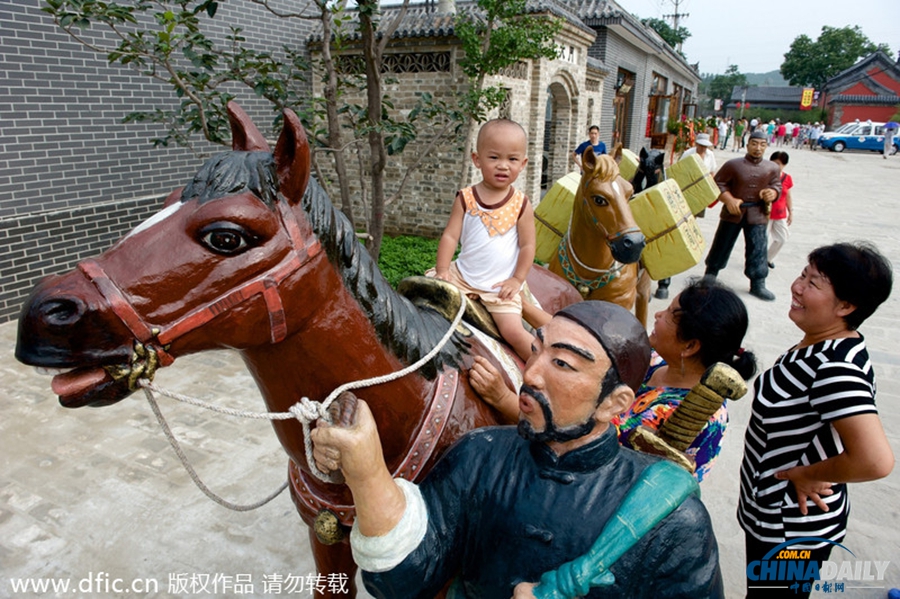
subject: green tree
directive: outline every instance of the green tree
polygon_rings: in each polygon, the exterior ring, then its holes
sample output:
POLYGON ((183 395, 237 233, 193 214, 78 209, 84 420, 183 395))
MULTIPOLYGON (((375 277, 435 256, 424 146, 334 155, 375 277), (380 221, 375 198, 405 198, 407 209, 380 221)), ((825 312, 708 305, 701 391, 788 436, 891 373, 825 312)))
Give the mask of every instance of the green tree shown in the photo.
MULTIPOLYGON (((659 34, 667 44, 668 44, 674 49, 678 50, 679 46, 692 35, 685 27, 681 26, 674 28, 664 20, 656 18, 643 18, 640 23, 651 28, 659 34)), ((679 49, 680 54, 683 56, 679 49)))
POLYGON ((734 87, 747 86, 747 79, 746 75, 739 72, 737 65, 730 65, 726 70, 725 74, 715 76, 710 80, 708 85, 707 94, 710 100, 721 99, 724 104, 728 102, 734 87))
POLYGON ((861 58, 879 49, 883 50, 890 55, 890 50, 886 44, 876 45, 865 36, 858 26, 837 28, 823 26, 819 36, 814 42, 808 35, 800 35, 793 41, 788 52, 784 54, 784 60, 779 71, 791 85, 812 87, 819 89, 823 87, 826 81, 854 64, 861 58))

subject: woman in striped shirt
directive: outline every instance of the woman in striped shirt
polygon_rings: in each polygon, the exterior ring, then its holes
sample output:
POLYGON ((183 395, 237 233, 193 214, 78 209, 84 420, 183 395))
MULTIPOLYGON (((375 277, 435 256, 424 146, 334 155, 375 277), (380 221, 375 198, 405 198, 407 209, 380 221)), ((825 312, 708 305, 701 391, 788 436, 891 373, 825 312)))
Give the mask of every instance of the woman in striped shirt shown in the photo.
POLYGON ((859 327, 891 293, 892 266, 872 245, 842 243, 816 249, 808 256, 808 264, 791 286, 792 298, 789 317, 803 333, 802 340, 757 379, 751 417, 745 437, 738 519, 745 532, 748 570, 748 597, 774 596, 807 597, 812 584, 789 580, 766 569, 763 562, 775 560, 774 549, 787 544, 792 549, 810 550, 809 557, 820 564, 828 557, 833 543, 845 537, 849 508, 846 483, 884 478, 893 468, 894 458, 876 410, 874 372, 859 327))

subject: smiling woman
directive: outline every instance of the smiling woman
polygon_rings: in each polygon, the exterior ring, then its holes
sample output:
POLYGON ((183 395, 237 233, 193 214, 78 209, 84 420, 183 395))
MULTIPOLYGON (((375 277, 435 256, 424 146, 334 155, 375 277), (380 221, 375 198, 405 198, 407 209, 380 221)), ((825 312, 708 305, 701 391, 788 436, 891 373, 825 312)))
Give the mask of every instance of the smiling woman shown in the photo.
MULTIPOLYGON (((889 296, 892 285, 892 266, 873 246, 843 243, 818 248, 809 255, 809 263, 791 286, 792 297, 789 317, 803 333, 801 341, 757 379, 751 417, 745 439, 738 520, 745 532, 747 565, 765 558, 774 548, 787 542, 792 549, 811 550, 811 560, 821 563, 828 558, 832 546, 845 537, 849 512, 846 483, 881 479, 893 469, 894 458, 876 410, 874 373, 863 338, 857 329, 889 296)), ((759 575, 759 580, 748 580, 748 597, 771 596, 773 584, 780 583, 759 575)), ((782 585, 805 580, 781 581, 782 585)))

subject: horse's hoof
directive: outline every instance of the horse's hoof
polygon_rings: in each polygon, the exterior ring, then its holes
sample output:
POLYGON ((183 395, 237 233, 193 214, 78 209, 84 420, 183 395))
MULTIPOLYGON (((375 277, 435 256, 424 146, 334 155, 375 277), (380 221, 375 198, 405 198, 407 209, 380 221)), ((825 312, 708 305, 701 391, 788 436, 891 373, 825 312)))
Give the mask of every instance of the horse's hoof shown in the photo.
POLYGON ((654 295, 655 299, 662 299, 660 300, 668 299, 669 295, 668 288, 663 287, 659 287, 656 291, 654 295))

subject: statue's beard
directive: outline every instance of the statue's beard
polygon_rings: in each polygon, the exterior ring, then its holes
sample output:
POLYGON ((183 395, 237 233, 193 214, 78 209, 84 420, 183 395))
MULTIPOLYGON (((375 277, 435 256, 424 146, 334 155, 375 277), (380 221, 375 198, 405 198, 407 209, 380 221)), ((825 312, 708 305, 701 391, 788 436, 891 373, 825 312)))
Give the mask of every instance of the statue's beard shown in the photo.
POLYGON ((536 401, 544 413, 545 427, 543 431, 537 432, 531 422, 521 417, 518 424, 518 432, 520 436, 529 441, 544 442, 566 442, 584 437, 593 431, 595 424, 592 413, 583 422, 562 428, 558 427, 555 423, 549 401, 541 392, 535 390, 526 384, 523 384, 520 390, 520 394, 524 393, 536 401))

